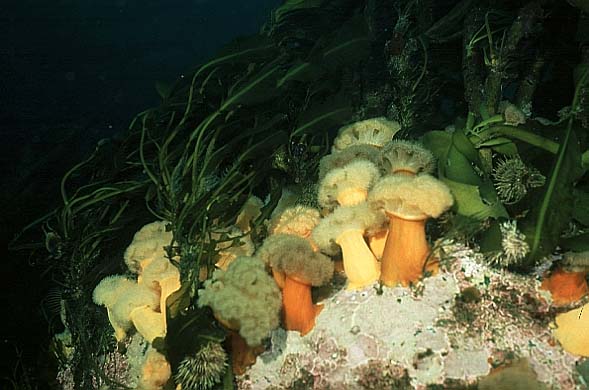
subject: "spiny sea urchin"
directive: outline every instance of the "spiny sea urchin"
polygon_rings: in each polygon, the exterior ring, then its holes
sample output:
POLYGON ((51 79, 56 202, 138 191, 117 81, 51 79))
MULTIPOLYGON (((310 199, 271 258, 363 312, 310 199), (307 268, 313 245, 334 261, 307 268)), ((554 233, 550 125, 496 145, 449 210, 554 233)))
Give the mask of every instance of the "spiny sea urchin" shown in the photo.
POLYGON ((501 244, 502 250, 490 259, 490 263, 494 263, 499 265, 505 267, 519 263, 529 252, 529 246, 525 239, 525 235, 517 229, 517 221, 515 220, 502 222, 499 226, 502 238, 501 244))
POLYGON ((542 186, 545 182, 545 177, 535 168, 526 166, 522 160, 518 157, 512 157, 499 161, 493 172, 493 177, 498 196, 503 203, 508 204, 513 204, 519 202, 527 193, 529 189, 542 186))
POLYGON ((182 390, 207 390, 212 388, 215 384, 220 382, 223 374, 227 366, 227 355, 220 343, 210 342, 193 355, 185 357, 180 363, 174 378, 175 382, 179 385, 182 390))

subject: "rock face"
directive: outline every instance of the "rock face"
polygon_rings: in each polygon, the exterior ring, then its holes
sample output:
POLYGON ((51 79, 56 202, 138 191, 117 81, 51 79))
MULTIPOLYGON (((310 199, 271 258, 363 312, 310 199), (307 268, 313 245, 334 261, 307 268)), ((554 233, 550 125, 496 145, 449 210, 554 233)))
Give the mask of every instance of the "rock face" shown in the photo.
POLYGON ((501 365, 520 358, 528 359, 539 380, 558 389, 574 389, 574 358, 553 343, 546 315, 548 306, 536 289, 538 283, 532 278, 512 275, 477 264, 471 264, 474 260, 463 258, 456 261, 444 272, 425 279, 414 288, 380 288, 376 286, 360 291, 337 291, 324 301, 325 307, 317 319, 315 328, 303 338, 296 332, 286 332, 280 328, 272 334, 269 347, 245 375, 238 378, 238 388, 242 390, 313 389, 423 389, 429 384, 471 384, 489 373, 493 365, 501 365), (479 293, 470 299, 465 292, 473 289, 479 293))

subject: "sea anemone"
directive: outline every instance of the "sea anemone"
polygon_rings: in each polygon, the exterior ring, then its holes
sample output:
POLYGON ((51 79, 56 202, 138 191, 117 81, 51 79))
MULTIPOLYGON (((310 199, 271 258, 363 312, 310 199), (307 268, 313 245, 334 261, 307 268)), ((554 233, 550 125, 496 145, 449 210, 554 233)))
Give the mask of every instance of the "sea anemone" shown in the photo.
POLYGON ((394 140, 387 143, 380 152, 380 165, 387 174, 399 174, 414 175, 422 173, 432 174, 435 168, 435 159, 432 152, 420 145, 419 143, 405 140, 394 140))
POLYGON ((104 278, 96 287, 93 293, 93 299, 95 303, 106 307, 109 319, 115 331, 116 340, 121 341, 126 335, 128 330, 134 325, 137 331, 150 342, 159 337, 165 337, 166 331, 166 301, 169 296, 180 288, 180 277, 178 269, 172 264, 166 256, 165 246, 170 244, 172 240, 172 233, 166 231, 166 222, 158 221, 143 226, 135 235, 124 255, 125 261, 130 271, 137 274, 137 282, 133 281, 123 276, 112 276, 104 278))
POLYGON ((209 342, 193 355, 184 357, 179 364, 174 379, 177 385, 181 386, 181 390, 209 390, 216 384, 221 382, 222 376, 227 367, 227 355, 221 344, 214 342, 209 342))
POLYGON ((348 290, 361 289, 372 284, 379 279, 380 267, 374 255, 366 243, 363 236, 366 230, 382 225, 384 218, 383 214, 370 209, 365 201, 354 206, 342 207, 338 208, 331 214, 324 218, 314 230, 312 236, 314 240, 323 251, 331 252, 335 242, 342 249, 344 270, 348 279, 348 290))
POLYGON ((566 252, 563 257, 562 264, 561 262, 562 267, 568 271, 577 272, 585 271, 589 271, 589 251, 583 251, 581 252, 566 252))
POLYGON ((244 233, 248 233, 251 229, 251 223, 257 218, 261 215, 261 210, 265 203, 258 197, 252 195, 247 199, 242 208, 236 219, 235 225, 244 233))
POLYGON ((141 371, 141 376, 136 390, 162 390, 170 378, 171 376, 171 368, 169 363, 163 354, 152 348, 150 348, 147 353, 141 371))
MULTIPOLYGON (((381 279, 386 286, 393 286, 400 283, 405 286, 417 281, 421 277, 430 253, 430 248, 425 235, 425 223, 428 218, 437 218, 453 204, 453 198, 448 187, 438 180, 429 175, 424 174, 415 176, 406 176, 394 175, 385 177, 376 183, 369 195, 369 204, 376 209, 384 210, 389 219, 389 231, 381 261, 381 279)), ((437 270, 436 266, 426 270, 433 272, 437 270)))
POLYGON ((560 343, 565 351, 570 353, 581 356, 589 357, 589 303, 579 308, 574 309, 565 313, 560 314, 556 316, 555 321, 557 327, 554 331, 554 336, 560 343))
POLYGON ((355 160, 366 160, 375 164, 379 163, 379 157, 380 148, 374 145, 362 144, 356 144, 337 152, 332 153, 325 156, 319 161, 319 172, 318 174, 319 180, 322 180, 328 172, 334 169, 342 167, 355 160))
POLYGON ((384 117, 377 117, 353 123, 340 128, 337 136, 333 143, 332 152, 341 151, 353 145, 362 144, 366 144, 381 147, 389 141, 399 131, 401 127, 398 122, 389 120, 384 117))
POLYGON ((165 247, 171 244, 174 234, 166 229, 167 222, 163 221, 157 221, 146 225, 136 232, 131 243, 124 253, 125 263, 130 271, 137 274, 141 272, 154 258, 166 256, 165 247))
POLYGON ((232 367, 235 374, 243 374, 247 367, 255 363, 257 355, 263 351, 262 341, 267 337, 270 331, 278 327, 280 322, 279 316, 282 300, 280 291, 273 278, 266 273, 265 265, 259 258, 242 256, 231 263, 225 271, 219 269, 214 271, 212 278, 204 282, 204 289, 198 290, 198 307, 209 306, 220 323, 228 329, 232 355, 232 367))
POLYGON ((226 271, 216 269, 211 279, 204 282, 204 289, 198 290, 198 306, 210 306, 217 316, 229 323, 233 323, 237 326, 239 333, 250 346, 256 346, 261 344, 263 339, 274 329, 279 326, 279 313, 281 306, 281 294, 274 280, 266 273, 264 264, 259 258, 242 256, 238 258, 229 265, 226 271))
POLYGON ((546 277, 542 280, 541 288, 550 292, 555 306, 565 306, 577 302, 589 293, 589 289, 586 278, 587 272, 585 271, 568 271, 562 268, 558 268, 554 270, 546 277))
POLYGON ((139 306, 132 310, 129 316, 138 333, 142 335, 148 342, 153 343, 156 338, 164 338, 166 334, 166 320, 162 313, 154 309, 148 305, 142 305, 144 306, 139 306))
POLYGON ((95 288, 93 292, 93 299, 94 303, 100 306, 112 307, 121 296, 127 291, 135 286, 136 282, 122 275, 111 275, 102 279, 95 288))
POLYGON ((160 297, 160 302, 159 309, 165 322, 166 322, 167 310, 167 298, 180 289, 181 285, 180 278, 180 273, 177 267, 170 262, 166 257, 158 257, 149 263, 149 264, 138 277, 138 283, 146 285, 157 292, 160 297))
POLYGON ((269 264, 273 271, 283 276, 281 285, 282 289, 284 323, 285 329, 299 331, 303 336, 314 327, 315 319, 322 307, 313 304, 311 294, 311 286, 321 286, 330 280, 333 274, 333 262, 326 256, 313 250, 309 242, 301 237, 285 234, 277 234, 268 237, 258 251, 256 255, 269 264))
POLYGON ((300 205, 297 205, 286 209, 280 214, 271 219, 269 229, 268 227, 269 234, 289 234, 299 236, 310 240, 311 232, 320 221, 321 216, 318 210, 312 207, 300 205))
MULTIPOLYGON (((159 310, 160 298, 159 293, 145 285, 140 285, 135 282, 120 275, 116 275, 106 277, 97 285, 93 292, 93 300, 97 305, 106 306, 109 320, 114 330, 117 341, 123 340, 126 336, 128 331, 133 327, 134 323, 144 330, 142 318, 138 316, 139 312, 145 313, 147 311, 155 313, 159 310)), ((162 330, 159 324, 155 331, 159 336, 162 330)), ((153 334, 150 330, 148 337, 153 334)))
POLYGON ((369 228, 365 231, 364 236, 372 252, 378 260, 381 260, 386 242, 389 232, 388 225, 388 221, 384 217, 381 225, 374 225, 369 228))

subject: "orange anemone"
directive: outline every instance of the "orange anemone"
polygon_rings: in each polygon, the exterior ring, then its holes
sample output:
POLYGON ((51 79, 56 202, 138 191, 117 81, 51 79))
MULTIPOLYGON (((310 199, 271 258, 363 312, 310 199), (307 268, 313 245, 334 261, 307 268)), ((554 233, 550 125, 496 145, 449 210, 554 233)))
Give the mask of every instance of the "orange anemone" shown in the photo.
POLYGON ((559 306, 564 306, 578 301, 588 293, 589 290, 586 278, 587 271, 575 272, 570 272, 560 268, 558 268, 542 281, 541 289, 549 291, 551 293, 554 305, 559 306))

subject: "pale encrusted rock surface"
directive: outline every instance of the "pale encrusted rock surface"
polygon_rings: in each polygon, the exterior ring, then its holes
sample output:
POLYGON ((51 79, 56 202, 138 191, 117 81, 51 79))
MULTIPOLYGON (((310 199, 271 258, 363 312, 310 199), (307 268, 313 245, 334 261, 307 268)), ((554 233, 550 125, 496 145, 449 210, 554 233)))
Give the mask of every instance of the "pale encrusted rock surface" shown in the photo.
POLYGON ((540 380, 556 389, 582 389, 575 381, 574 363, 579 359, 561 350, 553 341, 547 319, 537 319, 550 308, 537 290, 538 282, 532 277, 524 277, 493 269, 484 265, 470 264, 475 261, 464 257, 456 260, 445 272, 426 279, 415 288, 384 288, 379 292, 376 286, 355 292, 340 290, 324 301, 325 307, 317 319, 315 329, 305 336, 279 329, 272 334, 271 345, 246 374, 237 379, 240 390, 317 389, 340 389, 353 390, 385 388, 406 389, 424 389, 428 384, 459 383, 473 383, 490 372, 491 364, 514 358, 527 358, 540 380), (481 293, 480 300, 475 303, 457 304, 457 297, 462 289, 475 286, 481 293))

